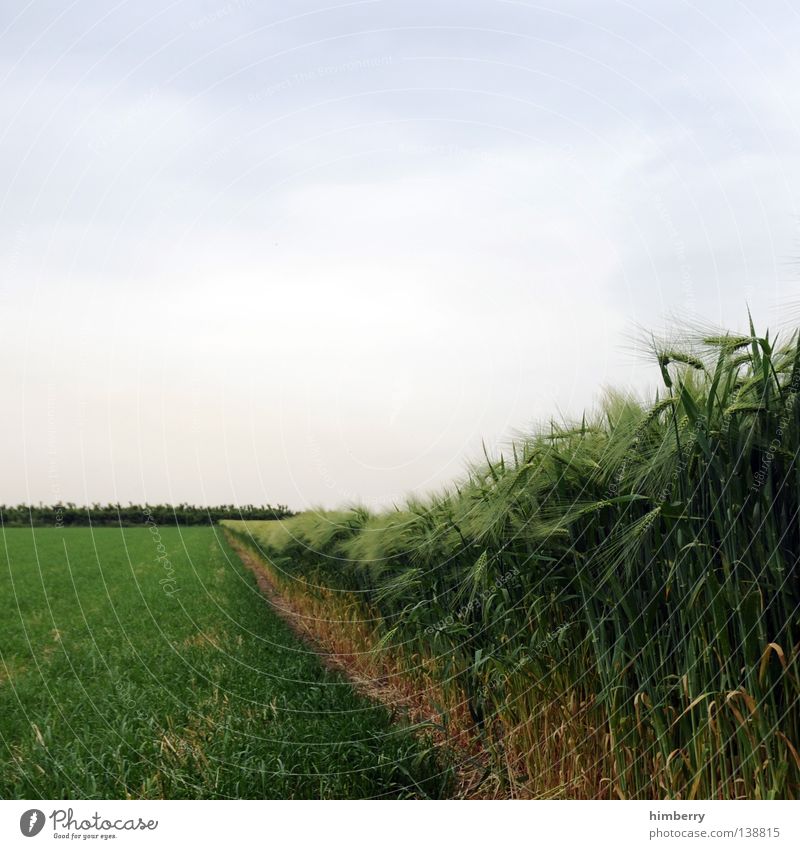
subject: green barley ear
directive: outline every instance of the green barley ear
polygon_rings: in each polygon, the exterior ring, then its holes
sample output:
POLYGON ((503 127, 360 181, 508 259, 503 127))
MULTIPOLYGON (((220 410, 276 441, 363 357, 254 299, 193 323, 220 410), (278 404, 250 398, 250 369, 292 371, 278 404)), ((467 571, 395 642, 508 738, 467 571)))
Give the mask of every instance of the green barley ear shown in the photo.
POLYGON ((486 585, 487 569, 489 561, 488 553, 485 549, 480 555, 472 566, 465 575, 462 583, 457 593, 457 598, 462 599, 467 598, 469 603, 473 602, 480 591, 486 585))
POLYGON ((750 346, 754 342, 754 337, 750 336, 732 335, 722 335, 718 336, 710 336, 704 337, 702 341, 707 346, 720 349, 726 354, 730 354, 744 347, 750 346))
POLYGON ((665 361, 665 365, 671 362, 679 363, 687 365, 696 370, 701 371, 705 371, 705 365, 701 359, 691 354, 685 352, 673 350, 663 352, 659 357, 665 361))
POLYGON ((737 413, 759 413, 767 409, 763 404, 758 404, 746 402, 737 402, 725 409, 725 415, 731 415, 737 413))

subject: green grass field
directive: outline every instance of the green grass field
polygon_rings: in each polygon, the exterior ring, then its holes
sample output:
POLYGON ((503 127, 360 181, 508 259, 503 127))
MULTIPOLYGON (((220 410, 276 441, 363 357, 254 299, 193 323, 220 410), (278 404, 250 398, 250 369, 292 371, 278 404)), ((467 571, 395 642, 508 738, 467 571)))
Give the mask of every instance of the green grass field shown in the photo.
POLYGON ((130 529, 7 529, 3 532, 4 562, 0 572, 0 735, 0 795, 4 798, 340 798, 441 796, 448 781, 422 738, 390 722, 388 712, 359 696, 303 646, 269 608, 249 574, 215 528, 130 529))

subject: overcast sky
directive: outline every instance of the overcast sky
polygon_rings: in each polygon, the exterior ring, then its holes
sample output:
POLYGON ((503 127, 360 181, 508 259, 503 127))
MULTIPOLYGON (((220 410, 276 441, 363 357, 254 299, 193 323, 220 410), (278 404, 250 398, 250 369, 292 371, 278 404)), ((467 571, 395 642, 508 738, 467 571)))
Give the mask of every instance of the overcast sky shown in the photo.
POLYGON ((437 487, 464 472, 465 462, 552 415, 574 415, 596 403, 604 386, 654 386, 659 373, 630 351, 635 326, 658 327, 672 314, 740 327, 749 304, 760 326, 786 323, 779 307, 798 298, 800 154, 800 17, 790 0, 750 2, 520 2, 401 0, 354 2, 36 2, 4 3, 0 12, 0 246, 3 388, 1 501, 102 501, 283 502, 291 506, 386 503, 437 487))

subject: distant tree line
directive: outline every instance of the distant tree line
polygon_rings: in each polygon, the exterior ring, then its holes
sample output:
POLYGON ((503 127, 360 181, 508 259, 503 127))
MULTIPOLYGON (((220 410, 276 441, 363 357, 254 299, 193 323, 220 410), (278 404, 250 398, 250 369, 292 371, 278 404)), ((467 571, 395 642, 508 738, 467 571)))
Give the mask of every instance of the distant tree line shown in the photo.
POLYGON ((69 502, 50 505, 30 505, 22 504, 14 506, 0 505, 0 516, 3 526, 48 526, 57 527, 80 526, 134 526, 152 523, 163 526, 174 525, 190 526, 212 524, 222 519, 264 520, 284 518, 294 515, 285 505, 222 505, 205 507, 182 503, 177 505, 163 504, 92 504, 83 506, 69 502))

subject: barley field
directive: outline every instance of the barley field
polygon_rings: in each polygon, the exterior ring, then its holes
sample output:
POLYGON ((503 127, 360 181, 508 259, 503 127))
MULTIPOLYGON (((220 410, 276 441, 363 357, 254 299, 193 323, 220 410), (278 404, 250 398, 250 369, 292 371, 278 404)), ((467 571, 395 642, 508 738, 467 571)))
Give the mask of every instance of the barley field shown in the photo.
POLYGON ((378 513, 359 507, 337 511, 314 510, 280 521, 223 523, 264 557, 285 594, 326 625, 324 638, 370 658, 376 673, 403 676, 438 704, 457 730, 479 743, 492 769, 485 783, 496 795, 547 798, 755 799, 796 798, 800 795, 800 684, 798 680, 800 516, 800 404, 800 336, 760 334, 751 326, 748 335, 696 333, 653 345, 653 365, 662 387, 650 400, 609 392, 597 413, 572 423, 554 423, 516 441, 502 457, 486 458, 449 490, 378 513))

